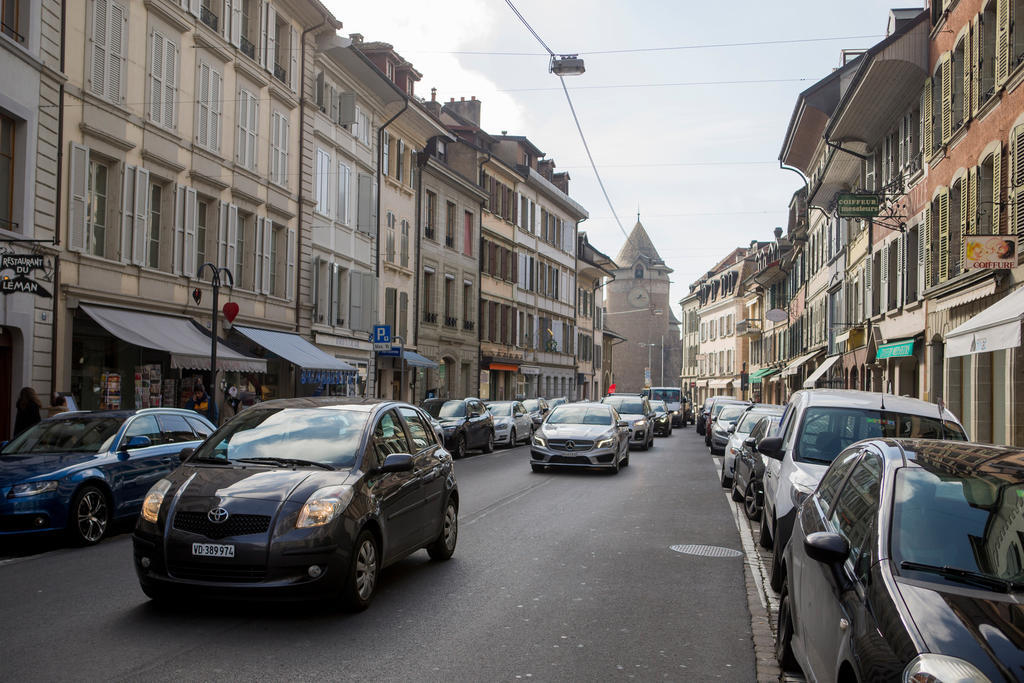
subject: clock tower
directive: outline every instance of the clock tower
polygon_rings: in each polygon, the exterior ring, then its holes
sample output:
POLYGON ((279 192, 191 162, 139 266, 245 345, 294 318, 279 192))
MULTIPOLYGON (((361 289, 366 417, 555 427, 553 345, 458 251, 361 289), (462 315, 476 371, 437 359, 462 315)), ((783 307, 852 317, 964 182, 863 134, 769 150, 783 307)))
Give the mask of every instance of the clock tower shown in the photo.
POLYGON ((605 299, 608 312, 604 326, 627 340, 613 347, 612 369, 614 374, 613 380, 619 392, 638 392, 645 387, 645 369, 650 368, 650 386, 680 386, 679 352, 677 348, 680 344, 678 323, 671 311, 670 284, 669 277, 672 271, 661 258, 638 216, 637 222, 615 260, 618 267, 614 272, 615 278, 606 287, 605 299))

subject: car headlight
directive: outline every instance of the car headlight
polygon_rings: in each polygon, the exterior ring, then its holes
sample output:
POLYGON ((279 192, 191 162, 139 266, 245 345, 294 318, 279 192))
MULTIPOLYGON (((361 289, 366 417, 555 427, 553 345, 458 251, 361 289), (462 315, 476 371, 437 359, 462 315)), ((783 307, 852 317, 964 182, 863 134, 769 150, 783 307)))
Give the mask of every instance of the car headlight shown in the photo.
POLYGON ((339 516, 347 507, 354 495, 354 488, 349 485, 341 485, 322 488, 312 494, 302 508, 296 522, 296 528, 309 528, 321 526, 329 523, 339 516))
POLYGON ((142 507, 141 514, 142 518, 147 521, 153 523, 157 523, 160 509, 165 496, 171 486, 171 482, 165 479, 161 479, 153 485, 145 497, 142 507))
POLYGON ((8 493, 8 497, 27 497, 55 491, 59 485, 58 480, 51 480, 47 481, 42 481, 28 482, 14 485, 8 493))
POLYGON ((972 681, 980 683, 990 683, 990 679, 971 663, 959 658, 944 655, 927 653, 918 656, 908 664, 903 673, 903 683, 942 683, 948 681, 972 681))
POLYGON ((595 448, 600 449, 609 448, 613 446, 615 441, 615 437, 608 437, 608 438, 598 441, 595 448))
POLYGON ((813 493, 813 489, 807 485, 796 482, 792 482, 790 493, 792 502, 795 508, 799 508, 806 498, 813 493))
POLYGON ((672 413, 672 415, 676 416, 679 415, 680 411, 678 410, 673 410, 672 413))
POLYGON ((641 428, 646 426, 646 420, 641 419, 641 420, 634 421, 633 426, 637 428, 641 428))
POLYGON ((533 444, 542 447, 547 447, 546 439, 539 433, 534 435, 533 440, 533 444))

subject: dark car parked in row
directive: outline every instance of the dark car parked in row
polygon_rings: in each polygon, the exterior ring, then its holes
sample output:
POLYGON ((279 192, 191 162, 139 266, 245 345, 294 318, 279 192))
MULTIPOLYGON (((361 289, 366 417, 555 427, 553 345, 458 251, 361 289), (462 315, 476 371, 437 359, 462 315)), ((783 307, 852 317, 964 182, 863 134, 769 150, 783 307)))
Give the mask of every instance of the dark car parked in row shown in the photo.
POLYGON ((762 438, 774 435, 781 419, 780 415, 761 416, 750 433, 744 440, 736 460, 731 492, 733 500, 743 502, 744 511, 748 519, 757 521, 760 517, 763 506, 763 476, 765 469, 763 455, 755 449, 762 438))
POLYGON ((786 570, 778 614, 777 658, 785 669, 798 665, 809 680, 914 681, 990 681, 1019 680, 1024 669, 1024 639, 1020 625, 1024 620, 1024 518, 1020 513, 1024 491, 1024 452, 1018 449, 951 441, 874 439, 851 445, 836 458, 813 493, 800 507, 783 560, 786 570))
POLYGON ((709 399, 705 406, 706 410, 703 413, 703 417, 699 419, 699 426, 698 433, 704 435, 705 439, 705 445, 711 448, 711 426, 725 405, 751 405, 748 401, 741 400, 726 396, 714 396, 709 399))
POLYGON ((5 445, 0 454, 0 535, 33 533, 66 530, 72 542, 85 545, 100 542, 114 520, 130 518, 138 513, 149 487, 180 465, 179 453, 184 448, 197 445, 215 429, 206 418, 190 410, 167 408, 151 408, 138 410, 66 412, 38 423, 5 445))
POLYGON ((546 399, 541 397, 531 399, 527 399, 523 400, 523 404, 530 416, 535 429, 539 427, 545 417, 550 409, 546 399))
POLYGON ((451 399, 428 399, 420 406, 440 422, 443 430, 445 447, 451 452, 454 458, 462 458, 469 449, 480 448, 486 453, 492 453, 495 441, 495 429, 492 416, 480 399, 476 398, 451 399))
POLYGON ((198 595, 216 598, 246 597, 339 598, 344 606, 357 610, 367 607, 375 594, 381 569, 424 547, 433 560, 447 560, 453 553, 457 542, 459 498, 451 455, 439 444, 424 412, 406 403, 352 398, 307 398, 270 401, 249 408, 226 423, 174 472, 161 480, 147 493, 133 538, 135 567, 143 591, 154 600, 171 599, 178 595, 198 595))

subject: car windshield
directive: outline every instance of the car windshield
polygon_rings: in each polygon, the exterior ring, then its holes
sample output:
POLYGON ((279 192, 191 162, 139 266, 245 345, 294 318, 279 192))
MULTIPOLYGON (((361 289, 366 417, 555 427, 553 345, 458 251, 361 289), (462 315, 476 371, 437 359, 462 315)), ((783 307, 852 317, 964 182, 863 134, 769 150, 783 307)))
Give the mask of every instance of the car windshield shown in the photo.
POLYGON ((513 404, 509 403, 495 403, 491 404, 487 404, 487 408, 491 415, 498 417, 509 416, 512 414, 512 408, 513 404))
POLYGON ((711 408, 711 415, 713 420, 718 417, 720 413, 724 410, 726 406, 734 406, 739 405, 744 408, 745 408, 747 404, 728 403, 719 401, 714 404, 711 408))
POLYGON ((34 453, 95 453, 107 450, 126 418, 106 416, 80 416, 82 417, 47 420, 38 423, 21 434, 5 446, 0 454, 5 456, 10 455, 34 453))
POLYGON ((852 443, 869 438, 923 438, 967 441, 966 435, 958 424, 950 420, 940 420, 936 417, 845 407, 812 407, 807 409, 794 453, 794 460, 828 465, 843 450, 852 443))
POLYGON ((575 424, 598 425, 612 425, 611 409, 595 406, 584 406, 562 405, 553 410, 546 420, 547 424, 575 424))
POLYGON ((197 449, 190 460, 212 460, 235 461, 258 458, 275 459, 299 459, 339 468, 351 467, 355 464, 357 454, 369 413, 335 409, 287 409, 263 410, 252 408, 244 412, 221 428, 197 449))
POLYGON ((539 410, 540 406, 539 400, 535 399, 528 399, 523 401, 523 405, 527 411, 531 412, 539 410))
POLYGON ((681 390, 677 389, 654 389, 652 391, 651 398, 655 400, 662 400, 670 402, 679 402, 680 400, 681 390))
POLYGON ((651 402, 650 404, 652 408, 656 413, 663 414, 667 413, 667 409, 664 401, 657 401, 655 402, 651 402))
POLYGON ((466 406, 463 401, 451 400, 443 403, 440 407, 436 416, 441 418, 466 417, 466 406))
POLYGON ((760 420, 767 415, 763 412, 749 411, 744 414, 737 424, 736 433, 743 434, 749 434, 760 420))
POLYGON ((944 578, 960 583, 972 583, 977 574, 1013 583, 1024 581, 1024 558, 1019 541, 1024 537, 1024 518, 1019 513, 1024 493, 1024 473, 1019 464, 1007 463, 997 469, 968 468, 958 471, 942 465, 937 457, 934 464, 918 462, 924 466, 900 468, 895 474, 893 512, 890 540, 890 553, 901 574, 932 581, 944 578), (915 563, 916 568, 903 563, 915 563))
POLYGON ((613 397, 608 397, 603 402, 615 408, 622 414, 643 414, 643 403, 639 398, 633 397, 623 397, 619 398, 613 397))
POLYGON ((746 406, 742 405, 726 405, 719 413, 717 419, 722 422, 735 422, 746 409, 746 406))

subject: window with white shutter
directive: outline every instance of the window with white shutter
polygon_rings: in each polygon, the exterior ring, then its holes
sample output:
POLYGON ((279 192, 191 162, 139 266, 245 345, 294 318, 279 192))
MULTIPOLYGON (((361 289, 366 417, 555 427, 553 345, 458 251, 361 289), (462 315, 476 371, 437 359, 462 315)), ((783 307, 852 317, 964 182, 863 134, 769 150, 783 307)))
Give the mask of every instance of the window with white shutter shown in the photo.
POLYGON ((173 130, 176 125, 177 92, 176 90, 179 49, 175 41, 154 30, 151 35, 150 66, 150 97, 149 120, 167 129, 173 130))
POLYGON ((287 186, 288 154, 288 118, 280 112, 275 111, 272 116, 271 135, 271 159, 270 180, 278 185, 287 186))
POLYGON ((331 161, 330 154, 325 150, 318 147, 316 151, 316 158, 314 184, 315 192, 316 210, 320 215, 328 216, 330 209, 330 177, 331 161))
POLYGON ((339 162, 337 176, 337 189, 336 216, 338 221, 344 224, 349 224, 349 197, 351 177, 350 167, 343 163, 339 162))
POLYGON ((89 90, 95 95, 114 103, 121 104, 124 98, 125 58, 127 34, 127 10, 124 5, 108 0, 93 0, 92 29, 90 44, 90 65, 89 90))
POLYGON ((222 110, 221 99, 223 77, 213 66, 201 61, 198 70, 197 109, 197 133, 196 138, 197 144, 213 152, 219 152, 220 146, 220 131, 222 110))
POLYGON ((257 98, 253 93, 245 89, 240 89, 238 98, 236 115, 238 127, 238 132, 236 146, 236 158, 239 164, 245 168, 253 171, 257 170, 257 153, 258 123, 259 119, 257 98))

